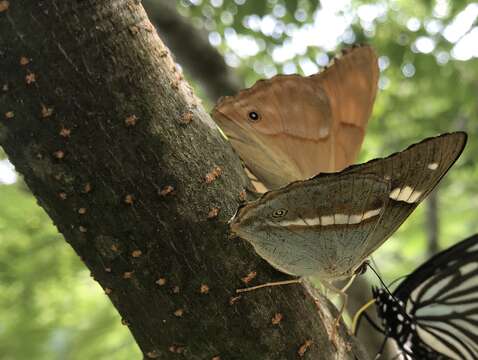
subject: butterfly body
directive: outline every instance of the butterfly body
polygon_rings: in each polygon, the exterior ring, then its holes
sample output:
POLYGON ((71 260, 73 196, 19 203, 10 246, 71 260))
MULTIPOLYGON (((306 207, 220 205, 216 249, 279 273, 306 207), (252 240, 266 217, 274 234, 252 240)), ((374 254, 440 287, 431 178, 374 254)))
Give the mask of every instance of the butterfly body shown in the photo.
POLYGON ((373 293, 377 306, 377 312, 382 321, 385 335, 395 339, 400 349, 414 359, 442 359, 471 360, 478 359, 478 235, 474 235, 438 254, 418 268, 403 281, 399 285, 393 293, 393 298, 381 289, 374 289, 373 293))
POLYGON ((307 179, 321 172, 331 172, 343 169, 354 161, 360 149, 377 90, 378 72, 377 57, 370 47, 365 46, 350 49, 329 68, 322 72, 308 77, 296 75, 278 75, 268 80, 259 80, 253 87, 241 91, 237 96, 223 98, 213 110, 212 115, 228 137, 234 148, 254 175, 269 189, 276 189, 293 181, 307 179))
POLYGON ((279 270, 292 275, 303 276, 315 275, 327 282, 353 275, 374 250, 378 248, 404 221, 440 180, 460 155, 466 142, 466 133, 457 132, 426 139, 401 152, 393 154, 386 158, 376 159, 367 163, 351 166, 338 173, 322 173, 310 179, 294 182, 278 190, 269 191, 257 200, 246 204, 239 209, 230 223, 231 231, 252 244, 259 255, 279 270))

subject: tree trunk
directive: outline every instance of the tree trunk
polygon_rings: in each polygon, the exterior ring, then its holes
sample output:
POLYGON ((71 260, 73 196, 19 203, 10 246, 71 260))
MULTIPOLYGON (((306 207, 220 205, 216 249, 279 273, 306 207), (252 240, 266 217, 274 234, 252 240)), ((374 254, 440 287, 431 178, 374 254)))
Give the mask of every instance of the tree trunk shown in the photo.
POLYGON ((74 1, 2 0, 0 19, 0 143, 42 206, 106 292, 129 328, 146 357, 166 359, 295 359, 303 349, 305 359, 365 359, 358 345, 341 330, 339 356, 330 341, 325 327, 330 325, 326 301, 321 300, 318 307, 303 286, 277 287, 236 296, 235 289, 245 284, 240 280, 253 271, 258 274, 249 285, 285 278, 258 257, 244 241, 228 238, 227 222, 238 206, 241 192, 247 184, 240 162, 181 76, 138 1, 78 0, 74 1))

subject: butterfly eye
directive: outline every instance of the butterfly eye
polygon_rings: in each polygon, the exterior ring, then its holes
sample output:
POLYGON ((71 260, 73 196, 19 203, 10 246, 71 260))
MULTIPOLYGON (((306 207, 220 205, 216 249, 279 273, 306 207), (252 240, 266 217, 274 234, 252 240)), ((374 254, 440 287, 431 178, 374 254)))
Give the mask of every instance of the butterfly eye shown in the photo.
POLYGON ((287 213, 287 209, 278 209, 276 210, 272 213, 272 215, 275 219, 276 218, 282 217, 286 215, 287 213))
POLYGON ((255 112, 256 111, 253 111, 249 112, 248 116, 251 121, 257 121, 261 118, 260 117, 259 113, 255 112))

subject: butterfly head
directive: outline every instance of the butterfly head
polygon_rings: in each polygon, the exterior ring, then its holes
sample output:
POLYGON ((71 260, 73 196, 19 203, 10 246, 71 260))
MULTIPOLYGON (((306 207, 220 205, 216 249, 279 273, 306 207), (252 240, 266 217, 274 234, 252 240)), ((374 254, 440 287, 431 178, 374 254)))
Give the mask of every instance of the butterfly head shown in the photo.
POLYGON ((233 218, 230 221, 231 232, 253 243, 260 240, 265 233, 273 231, 273 229, 281 226, 282 220, 286 219, 290 216, 288 208, 280 201, 264 201, 261 199, 240 206, 233 218))
POLYGON ((317 137, 322 140, 328 136, 331 130, 332 115, 329 100, 322 86, 312 77, 302 77, 298 75, 278 75, 270 79, 258 81, 253 87, 241 91, 236 95, 221 98, 212 111, 212 116, 228 135, 238 136, 238 131, 247 129, 248 133, 241 136, 243 140, 255 135, 260 136, 284 136, 288 134, 313 141, 317 141, 317 137))

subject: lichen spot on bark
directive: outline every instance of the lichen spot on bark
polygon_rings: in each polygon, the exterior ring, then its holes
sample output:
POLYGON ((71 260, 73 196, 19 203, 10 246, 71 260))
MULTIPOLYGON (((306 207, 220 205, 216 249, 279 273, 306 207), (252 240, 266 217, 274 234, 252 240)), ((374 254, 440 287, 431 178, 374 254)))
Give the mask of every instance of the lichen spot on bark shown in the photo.
POLYGON ((30 59, 29 58, 25 56, 21 56, 19 62, 21 66, 24 66, 30 63, 30 59))
POLYGON ((40 106, 41 106, 40 113, 41 118, 46 118, 51 117, 54 112, 54 108, 46 105, 42 103, 40 106))
POLYGON ((136 115, 132 114, 132 115, 127 116, 125 120, 124 121, 125 126, 128 127, 132 127, 136 125, 138 121, 138 117, 136 115))
POLYGON ((162 197, 164 197, 168 195, 174 195, 175 191, 174 187, 171 185, 166 185, 159 191, 159 195, 162 197))
POLYGON ((210 172, 206 174, 205 178, 205 182, 208 184, 212 183, 213 182, 219 177, 220 177, 222 173, 222 169, 218 166, 215 166, 210 172))
POLYGON ((133 204, 135 199, 133 195, 131 194, 127 194, 124 199, 124 203, 129 204, 127 205, 131 205, 133 204))
POLYGON ((64 138, 69 138, 71 134, 71 129, 63 127, 62 127, 59 132, 59 135, 64 138))
POLYGON ((217 218, 218 214, 219 216, 220 208, 218 207, 213 207, 209 210, 207 218, 209 219, 209 220, 217 218))
POLYGON ((313 343, 311 339, 307 340, 299 347, 298 352, 299 357, 303 358, 305 354, 312 345, 313 343))
POLYGON ((134 258, 138 258, 142 256, 142 251, 140 250, 134 250, 133 252, 132 250, 131 256, 134 258))
POLYGON ((9 9, 10 4, 9 1, 5 0, 1 0, 3 1, 0 1, 0 13, 5 12, 9 9))
POLYGON ((53 151, 53 156, 57 159, 59 160, 64 159, 65 155, 65 152, 62 150, 58 150, 54 152, 53 151))
POLYGON ((25 77, 25 81, 27 85, 30 85, 36 82, 36 74, 32 72, 29 72, 25 77))
POLYGON ((164 277, 160 278, 155 282, 155 283, 160 286, 164 286, 165 285, 167 281, 166 278, 162 278, 164 277))
POLYGON ((255 271, 251 271, 251 272, 246 275, 246 276, 241 279, 244 284, 248 284, 257 276, 257 272, 255 271))

